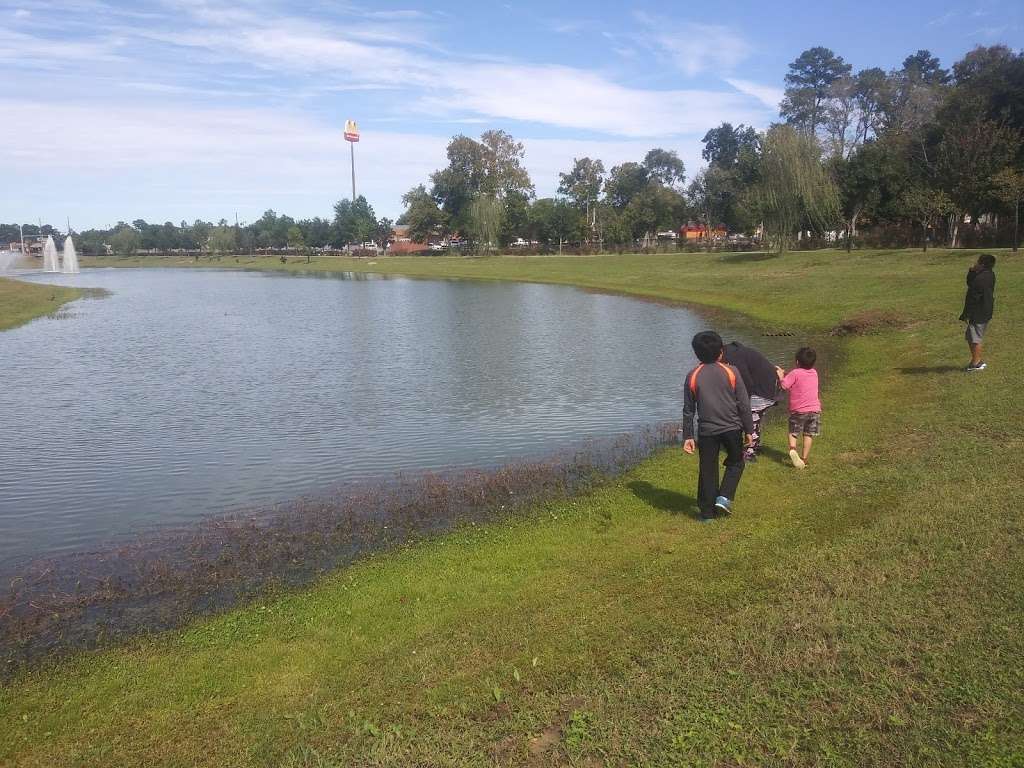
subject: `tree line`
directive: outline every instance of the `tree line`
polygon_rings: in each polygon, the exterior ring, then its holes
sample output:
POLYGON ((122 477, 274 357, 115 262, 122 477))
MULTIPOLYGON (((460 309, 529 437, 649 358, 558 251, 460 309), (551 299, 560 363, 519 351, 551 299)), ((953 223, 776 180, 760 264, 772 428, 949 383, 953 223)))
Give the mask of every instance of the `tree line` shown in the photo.
POLYGON ((927 49, 909 55, 898 69, 869 68, 857 72, 840 56, 825 47, 811 47, 790 63, 779 121, 762 133, 749 126, 724 123, 704 134, 702 157, 708 164, 687 183, 685 165, 674 152, 655 147, 642 160, 615 165, 607 173, 601 159, 579 158, 560 177, 557 197, 535 199, 533 185, 523 166, 524 146, 502 131, 487 131, 478 140, 456 135, 447 147, 448 165, 404 195, 405 212, 398 221, 409 225, 415 240, 460 234, 480 244, 503 246, 518 236, 549 244, 568 241, 584 245, 645 246, 661 232, 694 222, 710 235, 720 228, 765 240, 782 250, 798 240, 892 245, 943 241, 951 245, 1018 242, 1020 206, 1024 192, 1024 55, 1000 45, 976 48, 947 70, 927 49))
MULTIPOLYGON (((951 246, 1018 243, 1020 205, 1024 196, 1024 54, 999 45, 973 49, 948 70, 926 49, 908 56, 897 69, 868 68, 856 72, 841 56, 823 46, 805 50, 789 65, 779 120, 764 131, 723 122, 702 137, 704 168, 688 180, 685 165, 674 151, 654 147, 642 158, 606 169, 600 158, 580 157, 560 175, 556 196, 539 198, 524 164, 525 146, 503 130, 487 130, 477 139, 458 134, 447 144, 447 164, 405 194, 400 219, 414 242, 456 241, 479 250, 504 247, 521 238, 559 249, 566 243, 586 249, 649 246, 663 233, 691 223, 710 235, 721 228, 785 249, 797 242, 890 245, 947 243, 951 246)), ((226 221, 152 224, 139 220, 77 235, 84 253, 101 253, 106 245, 118 252, 192 250, 244 252, 275 248, 305 249, 388 242, 393 222, 377 216, 363 196, 335 203, 333 218, 293 219, 270 210, 252 224, 232 225, 226 221)), ((0 224, 0 240, 16 240, 17 227, 0 224)))
MULTIPOLYGON (((392 221, 385 217, 378 219, 364 197, 359 196, 354 203, 346 199, 335 204, 335 216, 331 219, 316 217, 300 220, 268 210, 255 222, 232 225, 223 219, 216 223, 208 221, 151 223, 141 219, 130 222, 119 222, 110 229, 91 229, 75 233, 77 249, 92 256, 110 251, 121 254, 149 251, 165 253, 178 251, 223 253, 236 252, 252 252, 285 249, 304 252, 311 248, 342 247, 348 244, 376 243, 382 246, 387 243, 392 231, 392 221)), ((24 237, 52 235, 60 239, 64 235, 49 225, 23 225, 24 237)), ((0 243, 17 242, 21 234, 17 224, 0 224, 0 243)))

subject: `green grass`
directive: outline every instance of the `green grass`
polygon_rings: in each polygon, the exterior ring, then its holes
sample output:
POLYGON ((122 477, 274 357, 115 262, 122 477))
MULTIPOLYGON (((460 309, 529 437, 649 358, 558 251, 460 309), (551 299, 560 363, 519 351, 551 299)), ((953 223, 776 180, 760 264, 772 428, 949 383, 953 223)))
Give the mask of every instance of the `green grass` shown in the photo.
POLYGON ((0 278, 0 331, 18 326, 38 317, 53 313, 63 305, 79 297, 82 293, 74 288, 29 283, 0 278))
MULTIPOLYGON (((582 497, 542 506, 516 521, 466 530, 355 565, 300 593, 278 597, 120 649, 91 653, 21 674, 0 691, 0 765, 419 766, 540 765, 740 766, 1023 765, 1024 744, 1024 522, 1020 516, 1024 447, 1019 425, 1024 274, 1019 257, 999 254, 997 312, 989 333, 988 372, 964 375, 965 351, 957 318, 968 254, 941 252, 803 253, 768 259, 698 255, 580 259, 380 259, 376 265, 326 259, 313 267, 472 278, 550 281, 639 294, 744 313, 762 328, 799 330, 793 347, 867 310, 900 325, 846 339, 824 395, 824 431, 803 474, 768 456, 747 472, 731 520, 702 526, 690 517, 696 464, 676 449, 660 453, 628 475, 582 497)), ((784 447, 784 427, 777 422, 766 434, 769 445, 784 447)))

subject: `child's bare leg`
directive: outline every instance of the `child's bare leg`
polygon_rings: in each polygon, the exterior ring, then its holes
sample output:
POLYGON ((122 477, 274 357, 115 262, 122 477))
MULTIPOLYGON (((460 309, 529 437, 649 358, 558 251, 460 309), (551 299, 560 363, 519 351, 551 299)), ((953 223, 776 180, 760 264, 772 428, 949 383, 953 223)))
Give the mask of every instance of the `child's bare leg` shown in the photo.
POLYGON ((971 364, 976 366, 982 361, 982 345, 979 343, 969 343, 969 346, 971 354, 971 364))
POLYGON ((803 448, 802 459, 806 462, 808 459, 812 444, 814 438, 810 435, 805 434, 803 437, 803 448))
POLYGON ((805 464, 801 458, 797 450, 798 435, 788 434, 789 454, 793 466, 799 469, 804 468, 805 464))

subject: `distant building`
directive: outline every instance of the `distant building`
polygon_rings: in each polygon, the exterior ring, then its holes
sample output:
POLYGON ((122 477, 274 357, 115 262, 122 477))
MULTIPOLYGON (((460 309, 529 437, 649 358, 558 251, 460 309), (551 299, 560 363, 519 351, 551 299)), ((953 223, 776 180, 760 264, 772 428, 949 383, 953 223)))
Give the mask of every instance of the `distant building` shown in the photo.
MULTIPOLYGON (((682 238, 686 241, 698 241, 707 239, 708 235, 708 230, 703 226, 692 224, 688 224, 680 228, 679 233, 682 238)), ((724 227, 720 226, 711 228, 710 232, 711 240, 719 240, 727 238, 727 231, 724 227)))
POLYGON ((410 235, 410 227, 407 225, 394 225, 392 229, 392 235, 388 247, 388 253, 394 254, 415 253, 429 250, 429 244, 425 242, 417 242, 413 241, 410 235))
MULTIPOLYGON (((45 237, 37 236, 25 236, 25 254, 32 255, 41 255, 45 242, 45 237)), ((12 241, 9 245, 9 250, 13 252, 21 252, 22 246, 20 241, 12 241)))

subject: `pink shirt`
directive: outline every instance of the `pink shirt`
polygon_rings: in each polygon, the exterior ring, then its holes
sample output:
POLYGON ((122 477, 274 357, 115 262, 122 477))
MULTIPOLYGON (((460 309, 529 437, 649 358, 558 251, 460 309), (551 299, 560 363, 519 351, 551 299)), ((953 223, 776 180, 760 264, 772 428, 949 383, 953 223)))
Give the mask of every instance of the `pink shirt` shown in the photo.
POLYGON ((789 412, 802 413, 821 412, 821 406, 818 391, 818 372, 813 369, 795 368, 787 373, 781 382, 781 387, 789 392, 789 412))

